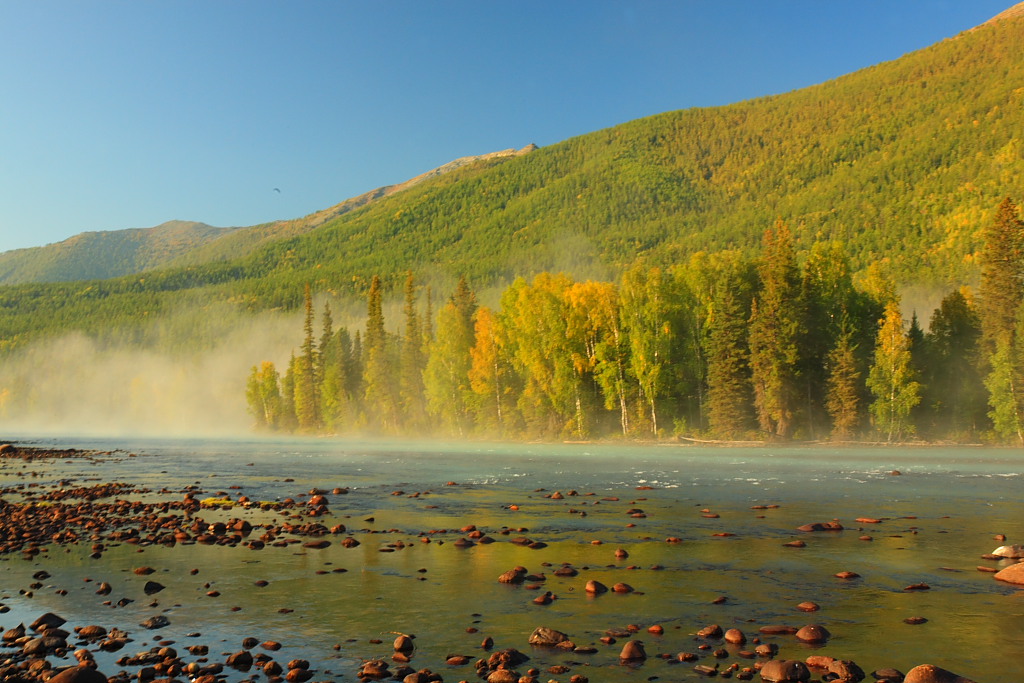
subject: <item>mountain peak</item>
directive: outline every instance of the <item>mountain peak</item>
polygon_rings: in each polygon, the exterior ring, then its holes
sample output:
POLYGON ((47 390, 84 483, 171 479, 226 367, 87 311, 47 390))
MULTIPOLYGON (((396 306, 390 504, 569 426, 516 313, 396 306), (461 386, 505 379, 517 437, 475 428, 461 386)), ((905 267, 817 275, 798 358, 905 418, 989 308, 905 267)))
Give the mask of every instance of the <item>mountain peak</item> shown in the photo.
POLYGON ((993 17, 982 25, 996 23, 1008 19, 1024 16, 1024 2, 1019 2, 993 17))

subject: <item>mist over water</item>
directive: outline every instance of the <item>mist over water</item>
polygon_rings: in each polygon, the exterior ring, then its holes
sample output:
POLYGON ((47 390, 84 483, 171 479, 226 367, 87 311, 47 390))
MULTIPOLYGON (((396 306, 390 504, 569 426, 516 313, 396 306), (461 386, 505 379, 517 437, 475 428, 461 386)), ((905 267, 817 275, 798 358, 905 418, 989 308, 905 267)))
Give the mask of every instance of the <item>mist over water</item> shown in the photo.
POLYGON ((285 367, 292 348, 298 345, 302 325, 298 314, 262 314, 258 316, 235 314, 217 317, 215 329, 198 333, 187 324, 162 321, 144 333, 154 338, 142 342, 101 340, 78 332, 32 344, 0 362, 0 433, 185 436, 238 436, 250 432, 252 421, 246 408, 245 387, 250 368, 266 359, 285 367))

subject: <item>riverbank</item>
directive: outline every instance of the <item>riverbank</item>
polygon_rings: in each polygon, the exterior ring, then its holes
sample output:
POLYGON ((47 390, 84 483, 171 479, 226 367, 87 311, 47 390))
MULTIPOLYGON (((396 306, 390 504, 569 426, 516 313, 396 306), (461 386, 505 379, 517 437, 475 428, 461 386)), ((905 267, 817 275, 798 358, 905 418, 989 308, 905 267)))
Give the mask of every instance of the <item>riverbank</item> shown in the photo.
MULTIPOLYGON (((924 504, 907 495, 925 475, 910 468, 908 477, 890 477, 884 463, 860 485, 861 501, 849 501, 837 479, 832 504, 797 499, 792 493, 756 502, 677 488, 662 474, 619 484, 620 475, 586 475, 563 455, 522 475, 489 483, 462 476, 455 453, 444 458, 453 479, 413 473, 413 459, 375 453, 370 460, 316 457, 311 470, 300 466, 310 455, 295 444, 293 453, 269 460, 243 447, 237 466, 227 468, 222 458, 110 451, 28 450, 0 459, 4 525, 1 561, 6 612, 0 623, 10 629, 50 611, 66 619, 64 643, 26 647, 36 632, 4 642, 8 680, 42 679, 46 672, 88 657, 112 680, 164 679, 249 680, 258 674, 284 678, 293 659, 305 680, 393 677, 430 669, 416 680, 500 680, 502 663, 516 672, 516 679, 616 682, 655 677, 697 681, 709 675, 757 679, 768 660, 810 662, 815 680, 829 677, 830 660, 855 661, 868 673, 932 662, 979 680, 1013 660, 984 633, 963 639, 963 625, 975 627, 970 614, 984 608, 996 624, 1019 617, 1019 593, 977 569, 1004 566, 1008 561, 980 559, 995 546, 994 530, 1024 537, 999 507, 983 519, 972 506, 924 504), (532 645, 529 637, 540 626, 564 633, 573 646, 532 645), (798 525, 836 519, 844 530, 800 532, 798 525), (415 635, 412 650, 394 649, 396 633, 415 635), (953 633, 966 651, 953 653, 941 643, 953 633), (821 625, 817 640, 797 636, 800 628, 821 625), (610 589, 603 593, 586 590, 593 581, 610 589), (564 487, 573 478, 593 487, 564 487), (510 582, 498 581, 517 565, 510 582)), ((495 469, 525 467, 526 461, 496 454, 495 469)), ((719 476, 738 474, 735 463, 719 476)))

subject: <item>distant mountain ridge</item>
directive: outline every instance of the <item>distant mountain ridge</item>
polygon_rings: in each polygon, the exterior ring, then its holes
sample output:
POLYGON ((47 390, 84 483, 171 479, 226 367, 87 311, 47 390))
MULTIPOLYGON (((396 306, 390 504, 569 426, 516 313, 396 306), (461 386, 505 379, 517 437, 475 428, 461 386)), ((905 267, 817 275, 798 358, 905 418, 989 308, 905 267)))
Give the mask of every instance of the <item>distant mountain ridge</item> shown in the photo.
POLYGON ((154 227, 80 233, 60 242, 44 246, 21 249, 0 253, 0 284, 13 284, 29 282, 52 282, 103 279, 136 273, 162 266, 189 251, 233 232, 238 228, 220 228, 197 222, 173 220, 154 227))
POLYGON ((0 285, 106 279, 135 274, 167 266, 190 266, 242 257, 266 243, 302 235, 344 214, 476 162, 521 156, 537 149, 536 145, 531 144, 521 149, 508 149, 485 154, 461 157, 401 183, 380 187, 301 218, 276 221, 249 227, 218 228, 199 222, 173 220, 154 227, 80 233, 58 243, 0 253, 0 285))

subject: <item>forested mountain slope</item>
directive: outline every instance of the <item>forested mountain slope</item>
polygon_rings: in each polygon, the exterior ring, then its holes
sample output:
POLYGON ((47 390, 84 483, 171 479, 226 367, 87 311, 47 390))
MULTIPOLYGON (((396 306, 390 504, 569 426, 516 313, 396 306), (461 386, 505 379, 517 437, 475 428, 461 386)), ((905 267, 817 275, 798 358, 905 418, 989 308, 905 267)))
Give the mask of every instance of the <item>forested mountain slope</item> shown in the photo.
POLYGON ((395 288, 407 270, 450 278, 465 273, 476 288, 549 269, 610 276, 640 260, 653 264, 676 263, 694 252, 735 248, 754 254, 763 230, 780 217, 790 226, 799 249, 822 237, 844 239, 855 269, 879 261, 901 283, 961 284, 976 279, 979 233, 1004 195, 1020 196, 1024 183, 1024 17, 1010 15, 917 52, 811 88, 722 107, 665 113, 571 139, 522 156, 483 159, 335 217, 302 234, 219 252, 209 244, 187 266, 102 282, 0 288, 0 336, 9 346, 38 333, 70 327, 97 330, 139 319, 140 310, 152 317, 180 302, 230 301, 247 310, 298 306, 303 282, 319 291, 363 295, 371 274, 380 274, 386 288, 395 288))

